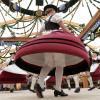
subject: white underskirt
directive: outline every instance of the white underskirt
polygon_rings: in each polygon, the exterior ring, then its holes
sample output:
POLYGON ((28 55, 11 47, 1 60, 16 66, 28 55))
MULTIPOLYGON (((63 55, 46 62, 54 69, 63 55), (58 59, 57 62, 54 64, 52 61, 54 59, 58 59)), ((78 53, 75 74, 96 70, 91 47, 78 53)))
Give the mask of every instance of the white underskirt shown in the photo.
POLYGON ((68 54, 61 53, 51 52, 47 52, 43 53, 39 53, 27 55, 23 56, 22 58, 24 61, 29 63, 35 65, 46 67, 54 67, 52 68, 57 67, 64 67, 72 65, 74 65, 81 62, 83 59, 83 58, 76 56, 68 54))
POLYGON ((45 66, 52 67, 62 67, 66 66, 65 61, 65 55, 60 53, 45 53, 44 56, 45 66))

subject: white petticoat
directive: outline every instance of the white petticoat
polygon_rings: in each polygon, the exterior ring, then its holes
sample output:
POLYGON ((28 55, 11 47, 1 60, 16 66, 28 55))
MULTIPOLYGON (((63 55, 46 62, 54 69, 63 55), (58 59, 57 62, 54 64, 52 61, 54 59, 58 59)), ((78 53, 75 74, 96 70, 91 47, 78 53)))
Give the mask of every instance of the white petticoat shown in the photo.
POLYGON ((44 56, 45 65, 49 67, 65 67, 66 66, 65 61, 65 55, 60 53, 45 53, 44 56))

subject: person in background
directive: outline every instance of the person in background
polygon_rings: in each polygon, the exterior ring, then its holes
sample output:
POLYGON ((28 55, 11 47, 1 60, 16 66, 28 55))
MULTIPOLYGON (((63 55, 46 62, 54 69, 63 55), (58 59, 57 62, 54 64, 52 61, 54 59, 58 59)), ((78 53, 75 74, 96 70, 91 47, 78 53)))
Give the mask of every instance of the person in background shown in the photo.
POLYGON ((66 79, 68 86, 69 91, 71 88, 70 80, 72 77, 75 83, 75 91, 73 92, 78 93, 80 92, 79 79, 79 78, 78 74, 74 74, 76 75, 70 75, 66 77, 66 79))
POLYGON ((81 72, 80 75, 85 76, 87 76, 87 80, 89 84, 88 92, 89 91, 90 91, 94 89, 95 88, 92 78, 92 76, 91 76, 89 71, 85 71, 87 72, 81 72))
POLYGON ((98 89, 100 89, 100 80, 98 80, 98 89))
POLYGON ((29 90, 33 92, 34 94, 35 92, 34 86, 36 81, 38 77, 38 75, 36 74, 32 74, 32 78, 30 88, 29 90))
POLYGON ((27 87, 30 91, 30 87, 32 82, 32 74, 29 74, 26 76, 27 80, 27 87))
POLYGON ((73 92, 78 93, 80 92, 80 91, 79 78, 78 74, 75 74, 73 77, 75 84, 75 91, 73 92))
MULTIPOLYGON (((16 63, 14 62, 15 56, 15 52, 11 52, 13 53, 10 53, 11 57, 6 59, 4 63, 5 66, 8 66, 16 63)), ((10 84, 4 84, 3 86, 6 90, 6 87, 9 91, 10 89, 10 92, 13 92, 15 88, 14 87, 15 84, 11 83, 12 84, 8 83, 10 84)))
POLYGON ((68 90, 71 90, 70 78, 71 80, 72 76, 72 75, 70 75, 66 77, 66 81, 68 86, 68 90))
POLYGON ((89 71, 87 71, 85 72, 88 78, 89 86, 88 92, 89 91, 90 91, 94 89, 95 89, 94 83, 93 82, 92 77, 89 71))

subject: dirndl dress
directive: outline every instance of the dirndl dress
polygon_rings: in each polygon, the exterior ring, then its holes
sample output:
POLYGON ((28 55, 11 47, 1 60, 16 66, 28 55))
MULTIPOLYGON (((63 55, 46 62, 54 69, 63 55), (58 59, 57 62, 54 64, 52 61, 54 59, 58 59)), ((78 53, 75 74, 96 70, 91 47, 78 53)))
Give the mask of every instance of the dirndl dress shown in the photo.
MULTIPOLYGON (((39 74, 42 67, 52 67, 53 70, 48 74, 50 75, 54 75, 55 71, 55 67, 64 67, 64 75, 70 75, 75 74, 80 72, 85 71, 88 69, 89 65, 89 57, 84 45, 81 41, 79 37, 77 37, 71 33, 67 32, 64 32, 60 30, 52 30, 54 31, 44 32, 43 35, 36 38, 34 38, 31 40, 22 45, 16 53, 15 61, 16 65, 25 70, 31 72, 38 74, 39 74)), ((52 22, 53 20, 57 22, 58 22, 62 19, 56 15, 52 17, 52 22)))

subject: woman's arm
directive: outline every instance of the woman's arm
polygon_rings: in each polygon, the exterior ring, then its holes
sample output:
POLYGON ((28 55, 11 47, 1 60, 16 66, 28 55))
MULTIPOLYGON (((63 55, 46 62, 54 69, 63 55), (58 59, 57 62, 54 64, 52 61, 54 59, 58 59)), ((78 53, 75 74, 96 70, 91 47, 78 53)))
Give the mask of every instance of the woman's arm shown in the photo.
POLYGON ((65 26, 63 22, 64 21, 61 21, 58 23, 64 32, 70 32, 68 33, 72 32, 67 28, 65 26))
POLYGON ((40 31, 37 33, 37 37, 38 36, 42 35, 42 32, 45 31, 45 27, 44 23, 41 27, 40 31))

